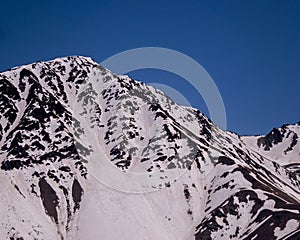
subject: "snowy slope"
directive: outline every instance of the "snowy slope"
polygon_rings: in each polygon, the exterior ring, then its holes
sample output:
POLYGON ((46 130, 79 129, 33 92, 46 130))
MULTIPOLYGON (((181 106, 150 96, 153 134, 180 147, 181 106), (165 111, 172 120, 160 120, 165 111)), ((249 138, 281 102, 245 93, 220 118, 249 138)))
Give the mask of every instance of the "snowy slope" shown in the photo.
POLYGON ((145 239, 149 240, 188 239, 300 239, 299 222, 300 200, 299 177, 299 124, 285 126, 265 136, 243 137, 221 130, 196 109, 178 106, 160 91, 124 76, 117 76, 87 57, 68 57, 46 62, 40 62, 12 69, 0 74, 0 164, 0 200, 1 204, 0 235, 2 239, 145 239))

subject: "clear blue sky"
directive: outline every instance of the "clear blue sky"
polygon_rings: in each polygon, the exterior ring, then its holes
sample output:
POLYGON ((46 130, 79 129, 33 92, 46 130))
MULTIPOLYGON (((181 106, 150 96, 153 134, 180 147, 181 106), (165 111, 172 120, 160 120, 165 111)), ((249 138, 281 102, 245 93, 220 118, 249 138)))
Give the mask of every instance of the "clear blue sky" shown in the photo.
MULTIPOLYGON (((39 1, 1 1, 0 28, 0 71, 16 66, 40 60, 47 60, 57 57, 71 55, 81 55, 90 56, 99 62, 110 56, 122 51, 139 47, 161 47, 170 48, 184 53, 198 61, 211 75, 222 94, 226 109, 228 122, 228 129, 243 134, 253 134, 266 133, 273 127, 300 121, 300 0, 244 0, 211 0, 203 1, 197 0, 175 1, 166 0, 156 1, 113 0, 95 1, 39 1)), ((202 100, 194 89, 178 77, 168 73, 156 70, 139 70, 128 75, 146 82, 159 82, 173 86, 183 93, 194 106, 207 114, 207 110, 202 100)))

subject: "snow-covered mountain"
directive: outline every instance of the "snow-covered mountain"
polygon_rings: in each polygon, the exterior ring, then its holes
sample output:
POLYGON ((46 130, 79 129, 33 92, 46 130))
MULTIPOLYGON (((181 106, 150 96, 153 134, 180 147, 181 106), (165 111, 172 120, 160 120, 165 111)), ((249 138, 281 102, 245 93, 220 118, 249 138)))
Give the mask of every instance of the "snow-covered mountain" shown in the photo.
POLYGON ((265 136, 241 136, 220 129, 196 109, 179 106, 160 91, 124 76, 117 76, 90 59, 83 57, 68 57, 14 68, 0 74, 0 204, 0 239, 78 239, 141 240, 264 239, 300 239, 300 123, 275 129, 265 136))
POLYGON ((300 164, 300 151, 299 144, 300 138, 299 140, 300 132, 300 121, 296 124, 292 125, 284 125, 279 128, 275 128, 269 133, 265 136, 257 136, 253 137, 253 136, 248 137, 244 136, 243 140, 249 147, 258 152, 265 157, 274 160, 282 165, 292 164, 296 163, 300 164))

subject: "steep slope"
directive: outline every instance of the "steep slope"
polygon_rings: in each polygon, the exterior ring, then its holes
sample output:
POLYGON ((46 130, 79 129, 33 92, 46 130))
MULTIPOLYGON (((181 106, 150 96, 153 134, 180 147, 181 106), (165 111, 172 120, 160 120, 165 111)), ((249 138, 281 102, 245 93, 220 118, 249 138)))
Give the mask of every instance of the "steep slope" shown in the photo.
POLYGON ((196 109, 179 106, 158 90, 124 76, 117 76, 86 57, 68 57, 46 62, 40 62, 12 69, 0 74, 0 161, 1 165, 0 178, 1 225, 0 234, 2 238, 11 239, 195 239, 299 239, 299 213, 300 207, 299 170, 299 144, 293 140, 299 133, 299 125, 289 125, 281 138, 275 132, 263 137, 241 137, 233 133, 222 131, 196 109), (292 149, 285 155, 273 146, 280 143, 282 148, 292 149))

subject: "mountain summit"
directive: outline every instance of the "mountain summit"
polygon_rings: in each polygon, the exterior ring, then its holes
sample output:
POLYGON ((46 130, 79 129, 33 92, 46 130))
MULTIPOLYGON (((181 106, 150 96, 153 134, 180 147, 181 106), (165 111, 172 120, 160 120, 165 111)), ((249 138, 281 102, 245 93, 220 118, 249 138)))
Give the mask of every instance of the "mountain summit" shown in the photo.
POLYGON ((47 62, 39 62, 15 68, 0 74, 0 204, 0 235, 2 239, 40 239, 49 240, 60 239, 159 240, 254 239, 300 239, 300 123, 275 128, 265 136, 241 136, 220 129, 197 109, 178 105, 160 91, 143 83, 131 79, 127 76, 117 76, 89 58, 77 56, 57 59, 47 62))

